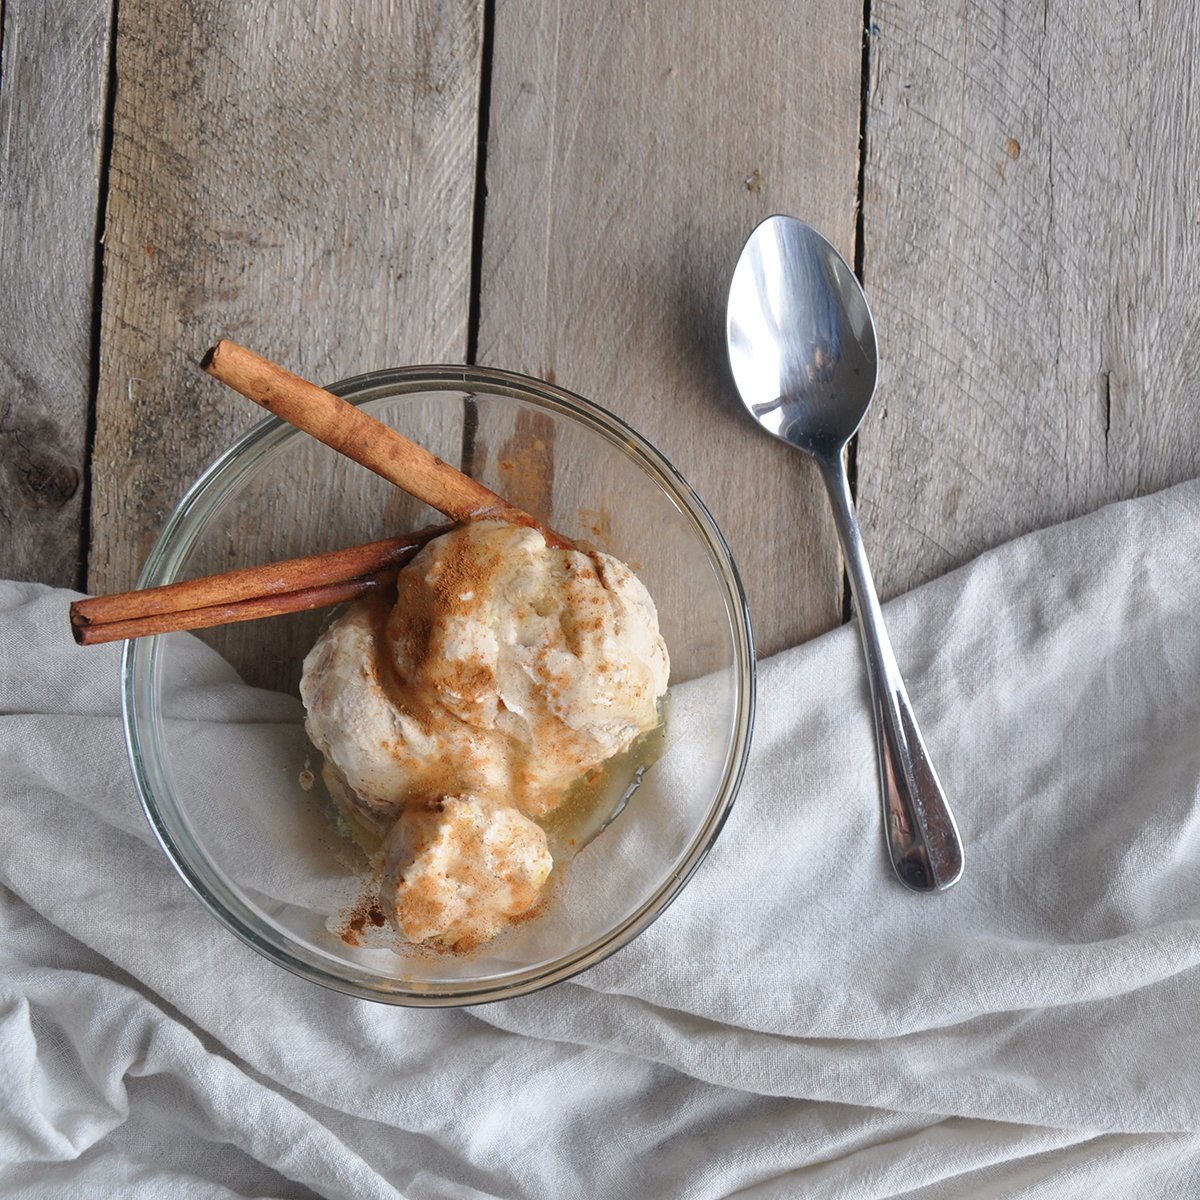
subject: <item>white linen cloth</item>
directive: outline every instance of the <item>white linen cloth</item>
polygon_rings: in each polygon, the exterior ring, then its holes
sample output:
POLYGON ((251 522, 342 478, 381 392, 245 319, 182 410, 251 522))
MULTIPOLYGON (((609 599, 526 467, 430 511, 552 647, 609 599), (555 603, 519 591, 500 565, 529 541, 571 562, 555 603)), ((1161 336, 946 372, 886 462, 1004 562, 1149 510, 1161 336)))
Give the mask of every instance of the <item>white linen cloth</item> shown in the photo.
MULTIPOLYGON (((15 582, 0 585, 0 1196, 167 1197, 854 1197, 1189 1197, 1200 1191, 1200 486, 1195 482, 1020 539, 886 606, 887 618, 919 718, 966 838, 966 875, 944 896, 911 896, 889 876, 881 843, 874 748, 856 630, 848 626, 761 664, 757 729, 744 791, 712 854, 671 909, 632 945, 576 980, 516 1001, 459 1011, 398 1010, 329 993, 271 966, 218 925, 187 891, 153 841, 132 790, 119 724, 117 648, 75 648, 66 627, 68 593, 15 582)), ((240 683, 223 693, 236 709, 240 683)))

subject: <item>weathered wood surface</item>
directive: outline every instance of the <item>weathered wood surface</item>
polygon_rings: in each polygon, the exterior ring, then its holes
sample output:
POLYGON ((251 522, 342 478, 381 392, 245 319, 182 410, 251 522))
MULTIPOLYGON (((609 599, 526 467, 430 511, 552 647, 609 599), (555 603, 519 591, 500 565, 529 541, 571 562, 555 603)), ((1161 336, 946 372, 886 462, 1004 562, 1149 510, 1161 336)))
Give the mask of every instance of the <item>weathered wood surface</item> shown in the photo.
POLYGON ((0 12, 0 331, 0 577, 30 579, 73 587, 82 581, 83 515, 92 367, 93 284, 109 30, 107 0, 6 0, 0 12))
MULTIPOLYGON (((7 0, 0 9, 0 322, 0 573, 76 583, 90 515, 90 589, 127 587, 185 485, 258 414, 196 371, 194 361, 213 338, 228 333, 320 380, 403 361, 467 356, 483 0, 244 8, 231 0, 121 1, 108 193, 99 196, 110 0, 7 0), (99 342, 94 341, 97 212, 108 208, 99 342), (85 513, 89 392, 98 387, 90 514, 85 513)), ((857 446, 857 484, 868 549, 885 595, 909 587, 1017 534, 1200 471, 1200 427, 1188 417, 1198 380, 1198 104, 1194 80, 1200 19, 1190 6, 1129 1, 1080 11, 990 0, 949 11, 930 0, 871 0, 864 175, 864 276, 882 337, 883 383, 857 446)), ((824 501, 809 465, 751 428, 735 407, 721 343, 725 288, 743 238, 762 215, 787 210, 813 221, 853 254, 860 90, 860 5, 839 0, 768 13, 714 0, 688 10, 500 1, 495 5, 477 360, 551 377, 625 415, 676 462, 717 514, 747 578, 761 652, 804 638, 841 619, 841 572, 824 501)), ((262 525, 230 534, 229 563, 280 549, 288 496, 265 497, 262 525)), ((429 433, 453 453, 458 426, 429 433)))
POLYGON ((496 9, 480 310, 479 361, 542 376, 605 405, 633 424, 674 462, 713 511, 729 540, 747 585, 760 651, 767 653, 836 624, 841 618, 841 569, 825 499, 810 464, 754 428, 736 404, 724 352, 724 314, 729 278, 745 238, 760 219, 778 210, 803 214, 853 256, 861 63, 861 3, 823 0, 784 20, 772 7, 713 2, 693 7, 686 18, 672 5, 587 5, 501 0, 496 9))
MULTIPOLYGON (((225 334, 320 382, 404 362, 462 360, 467 348, 482 14, 476 0, 426 0, 401 7, 385 0, 349 5, 240 4, 233 0, 193 0, 177 5, 121 0, 116 50, 118 73, 108 209, 89 588, 102 592, 131 586, 161 524, 192 478, 262 414, 199 372, 196 363, 207 346, 225 334)), ((230 556, 246 564, 285 550, 286 497, 244 528, 231 543, 230 556)), ((445 435, 459 448, 455 430, 429 431, 425 441, 437 452, 445 435)), ((293 503, 301 504, 309 484, 300 477, 289 482, 293 503)))
POLYGON ((1200 424, 1194 417, 1200 384, 1200 221, 1200 109, 1195 64, 1200 58, 1200 9, 1138 0, 1074 7, 992 0, 949 8, 932 0, 875 0, 872 7, 865 185, 864 277, 879 325, 885 371, 877 405, 860 436, 857 485, 866 539, 883 593, 903 591, 1021 533, 1200 473, 1200 424))

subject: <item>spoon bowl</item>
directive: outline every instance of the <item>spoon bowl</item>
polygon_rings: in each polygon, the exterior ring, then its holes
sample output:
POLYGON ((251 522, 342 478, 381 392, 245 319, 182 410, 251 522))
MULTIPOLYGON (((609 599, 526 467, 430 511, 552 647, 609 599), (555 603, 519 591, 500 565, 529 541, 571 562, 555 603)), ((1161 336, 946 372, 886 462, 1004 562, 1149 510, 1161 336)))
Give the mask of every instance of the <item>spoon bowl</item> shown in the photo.
POLYGON ((735 383, 745 405, 758 424, 783 441, 813 453, 839 449, 855 434, 870 404, 875 387, 878 360, 876 332, 870 310, 855 276, 837 250, 817 231, 795 219, 775 215, 758 226, 745 246, 732 278, 728 306, 728 352, 735 383))
POLYGON ((844 259, 819 232, 798 219, 773 215, 755 229, 743 249, 731 281, 727 313, 727 344, 732 374, 744 406, 765 431, 814 457, 828 492, 862 633, 877 743, 886 843, 899 880, 914 891, 941 891, 956 882, 964 868, 961 838, 920 732, 889 641, 864 550, 844 461, 844 450, 869 408, 876 386, 878 359, 875 327, 861 285, 844 259))

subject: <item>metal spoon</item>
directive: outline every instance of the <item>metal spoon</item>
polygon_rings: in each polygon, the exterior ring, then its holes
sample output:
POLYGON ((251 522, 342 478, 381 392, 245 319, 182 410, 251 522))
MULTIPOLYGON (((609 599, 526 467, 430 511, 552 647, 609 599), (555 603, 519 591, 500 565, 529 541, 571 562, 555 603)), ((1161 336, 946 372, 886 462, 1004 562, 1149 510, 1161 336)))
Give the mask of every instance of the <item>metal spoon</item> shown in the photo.
POLYGON ((886 840, 896 874, 908 888, 918 891, 941 891, 957 881, 963 869, 962 841, 920 734, 887 634, 862 542, 844 463, 844 449, 868 410, 877 382, 877 346, 874 324, 862 289, 851 269, 825 237, 797 219, 773 215, 755 229, 743 249, 732 278, 727 309, 727 343, 733 377, 745 407, 766 431, 815 458, 828 492, 857 609, 867 665, 879 757, 886 840))

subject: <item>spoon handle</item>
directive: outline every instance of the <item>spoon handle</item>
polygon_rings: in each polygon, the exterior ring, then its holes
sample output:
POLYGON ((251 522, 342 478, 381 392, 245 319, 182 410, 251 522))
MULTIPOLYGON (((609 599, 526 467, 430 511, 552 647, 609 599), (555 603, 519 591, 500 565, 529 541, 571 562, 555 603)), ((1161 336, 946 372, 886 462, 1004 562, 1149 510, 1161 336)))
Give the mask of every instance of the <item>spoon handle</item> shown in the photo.
POLYGON ((867 666, 879 758, 886 841, 897 877, 911 890, 924 892, 944 890, 957 881, 963 870, 963 851, 959 832, 919 730, 888 636, 864 549, 840 446, 836 452, 818 458, 829 497, 855 600, 867 666))

